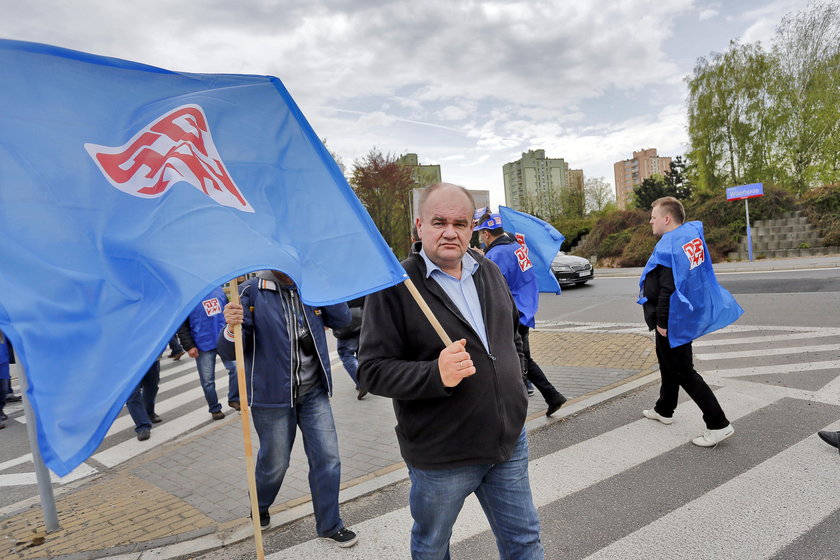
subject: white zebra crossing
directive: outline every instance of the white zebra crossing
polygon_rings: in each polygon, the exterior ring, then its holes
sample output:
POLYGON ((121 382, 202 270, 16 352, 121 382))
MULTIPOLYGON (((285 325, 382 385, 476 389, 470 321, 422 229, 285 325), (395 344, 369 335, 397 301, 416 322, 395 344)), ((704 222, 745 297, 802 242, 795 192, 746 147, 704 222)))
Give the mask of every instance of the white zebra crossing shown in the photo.
MULTIPOLYGON (((824 446, 813 435, 767 459, 704 494, 588 556, 591 560, 680 558, 765 560, 772 557, 836 510, 836 499, 826 499, 826 489, 836 487, 837 464, 827 461, 824 446), (792 513, 784 504, 808 504, 792 513)), ((674 424, 666 426, 643 418, 532 461, 529 469, 536 507, 540 508, 598 484, 684 445, 705 429, 695 407, 688 403, 677 410, 674 424)), ((786 328, 741 327, 727 331, 721 347, 772 342, 781 345, 777 352, 717 352, 716 340, 705 340, 695 357, 707 361, 751 357, 757 366, 720 369, 703 372, 714 382, 723 386, 715 393, 737 430, 732 442, 738 442, 738 420, 787 397, 825 402, 835 380, 817 392, 729 379, 734 376, 772 374, 840 367, 840 360, 807 361, 809 352, 834 352, 840 345, 824 344, 795 346, 812 337, 836 335, 836 330, 789 328, 787 335, 776 334, 786 328), (801 363, 778 365, 769 363, 781 356, 801 356, 801 363)), ((353 525, 361 539, 355 547, 342 551, 342 559, 388 560, 406 557, 412 520, 407 506, 353 525)), ((451 541, 453 546, 490 529, 476 498, 470 497, 459 516, 451 541)), ((334 544, 316 538, 268 556, 274 558, 322 559, 334 553, 334 544)), ((552 327, 565 332, 641 332, 639 325, 574 323, 573 328, 552 327)), ((840 421, 826 428, 840 430, 840 421)))
MULTIPOLYGON (((194 408, 185 411, 176 418, 165 418, 163 423, 155 425, 153 432, 155 446, 175 439, 209 421, 209 415, 194 360, 190 359, 162 368, 158 394, 173 392, 169 397, 157 399, 155 409, 157 414, 164 415, 194 402, 194 408)), ((127 413, 117 417, 109 429, 105 441, 91 458, 94 464, 83 463, 63 478, 50 473, 52 482, 63 485, 100 472, 99 466, 114 467, 151 449, 149 442, 139 442, 134 436, 134 422, 127 413), (107 443, 109 439, 119 439, 119 435, 131 437, 114 445, 107 443)), ((0 474, 0 487, 36 485, 35 472, 0 474)), ((226 402, 228 383, 227 372, 220 359, 216 362, 215 377, 216 390, 222 403, 226 402)), ((0 472, 31 462, 31 452, 0 462, 0 472)), ((333 351, 329 356, 333 368, 341 362, 333 351)), ((24 417, 20 415, 8 420, 25 423, 24 417)))

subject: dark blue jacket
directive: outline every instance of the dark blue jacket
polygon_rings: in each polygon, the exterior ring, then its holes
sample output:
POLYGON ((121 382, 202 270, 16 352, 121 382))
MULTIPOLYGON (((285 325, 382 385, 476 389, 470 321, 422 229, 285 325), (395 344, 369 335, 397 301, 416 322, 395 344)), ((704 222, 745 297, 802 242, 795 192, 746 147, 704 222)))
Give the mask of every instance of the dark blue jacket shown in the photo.
MULTIPOLYGON (((294 402, 294 388, 292 366, 292 340, 289 335, 290 330, 286 320, 286 307, 280 292, 281 288, 278 282, 258 277, 247 281, 240 286, 240 299, 244 314, 242 329, 248 401, 251 406, 278 407, 292 407, 294 402)), ((349 309, 345 303, 317 308, 303 304, 306 321, 314 340, 320 363, 320 380, 328 395, 332 396, 332 385, 329 354, 324 327, 336 328, 345 326, 350 323, 351 317, 349 309)), ((235 361, 234 343, 226 338, 223 328, 217 339, 217 351, 224 360, 235 361)), ((288 290, 293 297, 299 297, 296 289, 288 290)))

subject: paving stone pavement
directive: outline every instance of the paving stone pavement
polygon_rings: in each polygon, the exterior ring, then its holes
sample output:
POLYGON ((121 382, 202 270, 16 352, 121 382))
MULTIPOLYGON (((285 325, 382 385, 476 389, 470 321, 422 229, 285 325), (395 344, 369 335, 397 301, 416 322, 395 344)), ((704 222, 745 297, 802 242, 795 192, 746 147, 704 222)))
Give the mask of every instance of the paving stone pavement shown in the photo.
MULTIPOLYGON (((0 520, 0 557, 11 559, 54 559, 79 560, 140 551, 186 541, 205 535, 248 525, 249 508, 241 423, 237 414, 162 445, 58 496, 56 500, 62 530, 45 535, 42 512, 37 505, 0 520)), ((572 400, 620 384, 646 374, 657 366, 652 337, 636 334, 577 333, 533 330, 530 340, 533 356, 559 391, 572 400)), ((333 367, 335 394, 331 402, 337 426, 342 464, 342 489, 373 480, 403 467, 394 432, 394 416, 390 399, 369 395, 359 402, 349 377, 340 365, 333 367)), ((306 461, 301 441, 295 443, 291 464, 280 493, 271 511, 273 515, 309 501, 306 461)), ((529 399, 529 420, 544 416, 545 404, 538 393, 529 399)), ((251 435, 256 447, 256 434, 251 435)))

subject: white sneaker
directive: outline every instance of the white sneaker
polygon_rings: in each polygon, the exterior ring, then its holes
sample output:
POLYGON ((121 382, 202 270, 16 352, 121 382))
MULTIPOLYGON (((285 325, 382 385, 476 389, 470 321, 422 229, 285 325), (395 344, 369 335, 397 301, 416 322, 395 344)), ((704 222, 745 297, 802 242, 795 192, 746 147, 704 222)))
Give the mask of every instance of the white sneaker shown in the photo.
POLYGON ((644 417, 649 419, 656 420, 666 425, 669 425, 673 423, 673 417, 666 417, 662 416, 652 409, 646 409, 642 411, 644 417))
POLYGON ((734 434, 734 427, 730 424, 724 428, 716 430, 705 430, 703 435, 693 439, 692 441, 695 445, 703 447, 713 447, 724 440, 730 437, 734 434))

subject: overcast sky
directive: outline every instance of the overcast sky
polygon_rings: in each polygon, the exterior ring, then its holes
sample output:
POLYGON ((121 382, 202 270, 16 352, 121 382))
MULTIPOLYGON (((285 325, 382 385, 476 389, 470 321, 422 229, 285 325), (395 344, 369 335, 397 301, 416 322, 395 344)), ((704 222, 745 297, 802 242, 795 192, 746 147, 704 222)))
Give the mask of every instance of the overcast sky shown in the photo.
POLYGON ((615 0, 491 2, 421 0, 411 1, 331 0, 286 1, 261 0, 145 0, 141 2, 70 0, 0 0, 0 37, 41 42, 188 72, 267 74, 280 77, 316 131, 349 168, 374 146, 387 153, 417 152, 421 162, 441 164, 443 180, 475 189, 490 189, 492 205, 504 204, 502 164, 516 160, 527 149, 544 148, 548 157, 561 157, 588 177, 602 176, 613 184, 612 164, 641 148, 656 147, 661 155, 678 155, 686 152, 685 79, 700 57, 725 50, 730 40, 769 42, 783 14, 805 8, 808 0, 615 0))

